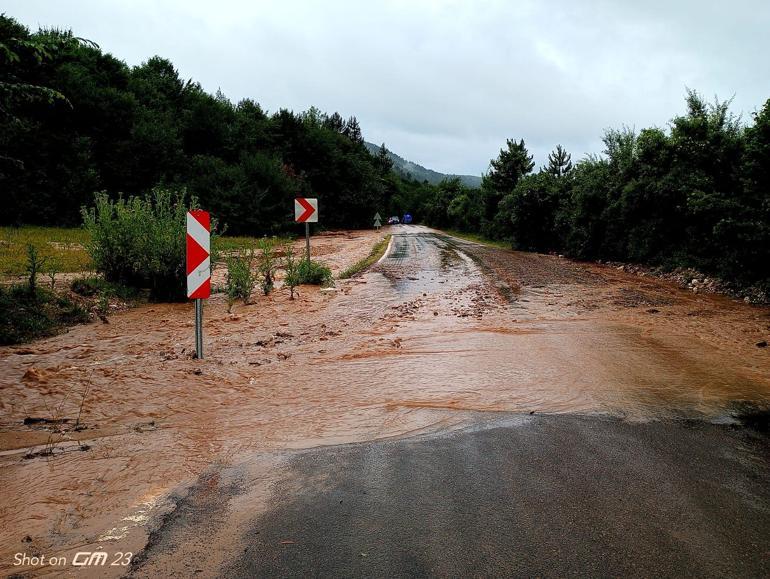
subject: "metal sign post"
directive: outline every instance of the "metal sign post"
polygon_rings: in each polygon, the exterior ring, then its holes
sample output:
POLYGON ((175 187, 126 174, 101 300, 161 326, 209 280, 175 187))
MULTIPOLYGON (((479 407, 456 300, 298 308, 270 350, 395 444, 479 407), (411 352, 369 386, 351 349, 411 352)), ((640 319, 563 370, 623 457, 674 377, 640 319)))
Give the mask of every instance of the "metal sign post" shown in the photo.
POLYGON ((187 297, 194 300, 195 312, 195 338, 196 358, 203 359, 203 299, 210 297, 211 289, 210 264, 210 216, 208 212, 199 210, 187 212, 186 244, 187 297))
POLYGON ((314 222, 318 222, 318 200, 315 198, 295 198, 295 220, 296 222, 305 224, 306 246, 306 258, 309 263, 310 260, 310 234, 309 223, 314 222))
POLYGON ((374 226, 376 230, 379 230, 381 226, 381 217, 379 213, 380 212, 377 212, 374 217, 374 226))
POLYGON ((194 300, 195 304, 195 339, 196 357, 199 359, 203 359, 203 300, 199 298, 194 300))

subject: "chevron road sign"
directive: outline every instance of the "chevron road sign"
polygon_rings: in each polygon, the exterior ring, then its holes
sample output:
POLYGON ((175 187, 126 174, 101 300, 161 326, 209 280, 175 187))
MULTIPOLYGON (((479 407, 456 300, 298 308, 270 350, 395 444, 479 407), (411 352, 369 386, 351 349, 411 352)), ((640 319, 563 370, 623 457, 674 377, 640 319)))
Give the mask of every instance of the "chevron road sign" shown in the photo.
POLYGON ((295 210, 295 221, 301 223, 305 223, 306 247, 306 258, 309 263, 310 260, 310 231, 309 222, 318 223, 318 200, 315 198, 295 198, 294 208, 295 210))
POLYGON ((203 299, 210 297, 211 290, 210 261, 210 216, 208 212, 200 210, 195 210, 187 213, 186 255, 187 297, 195 300, 195 338, 196 358, 203 359, 203 299))
POLYGON ((313 223, 318 222, 318 200, 314 198, 295 198, 295 221, 301 223, 313 223))
POLYGON ((211 293, 210 278, 210 216, 208 212, 199 210, 187 212, 186 258, 187 288, 187 296, 192 299, 209 298, 211 293))

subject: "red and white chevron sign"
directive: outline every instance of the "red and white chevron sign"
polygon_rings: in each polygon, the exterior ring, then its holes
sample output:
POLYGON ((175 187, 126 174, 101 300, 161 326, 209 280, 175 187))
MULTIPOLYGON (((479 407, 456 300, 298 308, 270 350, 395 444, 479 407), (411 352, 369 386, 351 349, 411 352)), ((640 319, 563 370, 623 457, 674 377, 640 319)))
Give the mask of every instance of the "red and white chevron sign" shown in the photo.
POLYGON ((318 222, 318 200, 315 198, 295 198, 295 221, 300 223, 309 222, 318 222))
POLYGON ((210 272, 210 216, 208 212, 200 210, 195 210, 187 212, 186 259, 187 289, 187 296, 192 299, 209 298, 211 293, 210 272))

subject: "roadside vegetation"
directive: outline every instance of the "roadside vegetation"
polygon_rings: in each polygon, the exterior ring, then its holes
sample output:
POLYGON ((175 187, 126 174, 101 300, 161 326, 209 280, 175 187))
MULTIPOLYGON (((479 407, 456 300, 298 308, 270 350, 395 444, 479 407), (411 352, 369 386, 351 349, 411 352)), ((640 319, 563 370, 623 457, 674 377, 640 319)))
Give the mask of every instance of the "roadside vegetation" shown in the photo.
POLYGON ((94 267, 85 247, 89 239, 88 233, 80 228, 68 228, 24 226, 26 227, 0 227, 0 275, 9 276, 21 276, 27 271, 27 249, 30 245, 34 246, 45 263, 43 267, 44 272, 64 273, 86 271, 94 267))
POLYGON ((377 243, 372 249, 368 256, 342 271, 339 275, 339 279, 347 279, 366 269, 378 261, 385 252, 391 239, 391 235, 387 235, 384 239, 377 243))
POLYGON ((40 275, 44 262, 33 245, 27 245, 26 283, 0 287, 0 345, 14 344, 27 341, 35 338, 54 334, 62 328, 67 326, 90 321, 88 311, 79 303, 40 284, 40 275))

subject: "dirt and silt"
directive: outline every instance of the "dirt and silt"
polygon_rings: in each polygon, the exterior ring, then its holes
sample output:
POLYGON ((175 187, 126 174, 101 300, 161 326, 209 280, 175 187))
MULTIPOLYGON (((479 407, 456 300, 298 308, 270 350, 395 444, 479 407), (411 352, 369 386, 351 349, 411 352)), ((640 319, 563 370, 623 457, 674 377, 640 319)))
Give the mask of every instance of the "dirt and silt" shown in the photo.
MULTIPOLYGON (((213 465, 233 465, 258 455, 267 463, 277 461, 281 451, 402 436, 458 428, 479 412, 603 414, 633 421, 688 419, 728 422, 745 407, 766 407, 770 401, 770 348, 756 347, 770 335, 770 310, 711 295, 697 295, 654 278, 634 276, 607 266, 580 264, 554 256, 518 253, 468 243, 421 227, 397 227, 387 256, 364 274, 328 290, 303 287, 293 302, 282 289, 227 312, 223 297, 215 296, 205 306, 206 359, 192 359, 193 315, 191 304, 148 305, 112 316, 109 323, 76 327, 62 335, 25 346, 0 349, 0 489, 0 573, 11 572, 14 552, 69 554, 88 546, 130 551, 142 548, 147 520, 169 507, 168 493, 190 483, 213 465)), ((318 237, 314 250, 337 271, 364 257, 384 232, 354 232, 318 237)))

